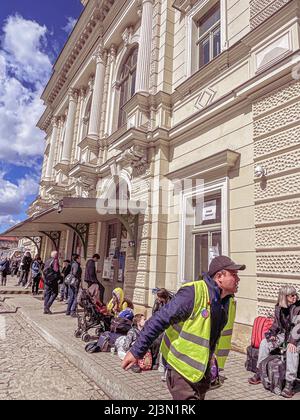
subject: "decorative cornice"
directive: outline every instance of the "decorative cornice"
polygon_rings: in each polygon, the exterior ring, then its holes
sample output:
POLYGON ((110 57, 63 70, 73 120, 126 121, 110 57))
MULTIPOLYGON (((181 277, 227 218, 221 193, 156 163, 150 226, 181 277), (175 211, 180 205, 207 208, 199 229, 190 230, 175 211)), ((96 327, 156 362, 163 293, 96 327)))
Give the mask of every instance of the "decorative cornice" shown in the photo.
POLYGON ((96 180, 98 176, 97 171, 97 167, 93 165, 89 164, 84 164, 78 163, 74 166, 73 166, 68 175, 72 178, 79 178, 83 176, 96 180))
POLYGON ((198 0, 175 0, 172 5, 172 7, 184 14, 188 13, 197 1, 198 0))
POLYGON ((56 62, 54 66, 54 73, 47 85, 43 93, 42 98, 47 104, 53 104, 63 87, 67 81, 69 73, 74 63, 88 41, 95 33, 96 29, 98 34, 103 32, 102 25, 109 13, 111 9, 115 4, 117 0, 98 0, 88 3, 80 18, 82 25, 76 25, 71 35, 56 62), (63 53, 67 57, 63 57, 63 53))
POLYGON ((220 173, 227 174, 229 170, 235 167, 240 156, 240 153, 227 149, 214 155, 196 162, 185 167, 168 173, 166 176, 170 179, 182 179, 196 177, 201 177, 205 178, 216 172, 220 173))
POLYGON ((98 141, 87 136, 78 144, 78 147, 82 150, 87 149, 91 151, 97 155, 99 150, 99 146, 98 141))
POLYGON ((67 176, 68 176, 70 168, 70 165, 69 164, 61 163, 57 163, 54 168, 57 172, 60 172, 67 176))

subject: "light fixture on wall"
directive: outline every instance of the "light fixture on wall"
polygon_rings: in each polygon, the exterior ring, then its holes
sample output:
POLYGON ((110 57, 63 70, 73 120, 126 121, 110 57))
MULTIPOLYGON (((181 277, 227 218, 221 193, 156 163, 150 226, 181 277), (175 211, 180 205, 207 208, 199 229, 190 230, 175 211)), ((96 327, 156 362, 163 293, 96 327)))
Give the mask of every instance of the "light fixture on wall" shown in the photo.
POLYGON ((261 165, 256 165, 255 170, 254 168, 254 173, 256 178, 265 178, 267 175, 267 169, 261 165))

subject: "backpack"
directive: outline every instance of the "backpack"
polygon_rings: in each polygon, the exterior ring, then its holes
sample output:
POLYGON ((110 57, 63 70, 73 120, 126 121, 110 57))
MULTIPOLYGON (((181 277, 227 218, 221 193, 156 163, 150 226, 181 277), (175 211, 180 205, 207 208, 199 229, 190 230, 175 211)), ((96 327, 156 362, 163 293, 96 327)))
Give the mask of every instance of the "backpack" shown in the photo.
POLYGON ((257 349, 259 348, 261 342, 265 337, 265 333, 270 329, 273 324, 273 320, 274 319, 260 316, 255 319, 252 331, 251 342, 251 346, 257 349))
POLYGON ((255 373, 257 373, 257 366, 259 351, 258 349, 251 346, 248 346, 247 349, 247 358, 245 364, 245 366, 246 370, 255 373))
POLYGON ((111 347, 110 342, 110 333, 108 332, 104 332, 106 333, 102 333, 99 338, 97 343, 97 347, 100 349, 97 351, 102 352, 109 352, 111 347))
POLYGON ((113 318, 111 322, 110 331, 114 333, 117 333, 126 335, 129 330, 130 330, 132 326, 132 322, 129 320, 125 318, 113 318))
POLYGON ((285 385, 286 365, 286 359, 281 355, 271 355, 264 360, 263 360, 259 367, 260 371, 260 375, 262 383, 265 389, 269 390, 279 396, 285 385))
POLYGON ((101 351, 99 346, 97 342, 91 342, 93 343, 88 343, 85 348, 85 351, 89 353, 97 353, 101 351))

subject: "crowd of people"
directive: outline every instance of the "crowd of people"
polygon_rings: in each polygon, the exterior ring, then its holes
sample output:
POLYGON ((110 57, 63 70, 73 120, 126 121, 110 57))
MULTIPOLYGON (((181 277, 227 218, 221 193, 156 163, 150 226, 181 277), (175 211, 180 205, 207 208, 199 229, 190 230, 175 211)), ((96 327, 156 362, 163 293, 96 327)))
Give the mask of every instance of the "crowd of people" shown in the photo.
MULTIPOLYGON (((223 370, 231 347, 231 341, 236 312, 236 303, 234 297, 240 281, 238 271, 246 269, 245 265, 236 264, 229 257, 223 256, 216 257, 211 261, 208 272, 202 274, 200 280, 184 284, 175 295, 164 288, 153 289, 156 296, 151 316, 147 321, 144 313, 135 313, 133 303, 124 294, 123 288, 114 288, 110 301, 105 305, 104 298, 105 287, 98 281, 96 266, 101 257, 96 253, 86 264, 84 279, 80 256, 75 254, 60 267, 58 252, 54 251, 44 265, 39 255, 32 260, 30 253, 26 253, 18 266, 19 285, 26 287, 32 284, 32 294, 37 295, 41 286, 44 290, 44 315, 52 315, 51 308, 56 299, 67 304, 66 315, 72 317, 78 317, 78 304, 80 304, 83 290, 85 290, 94 307, 105 319, 106 330, 96 346, 90 348, 100 348, 102 338, 107 345, 104 349, 112 349, 118 354, 123 368, 137 373, 149 369, 149 359, 152 370, 161 368, 164 373, 162 380, 166 381, 170 392, 175 400, 203 400, 211 385, 213 368, 223 370), (118 322, 124 329, 117 335, 118 322), (83 289, 84 280, 88 288, 83 289), (109 328, 114 324, 114 329, 109 328)), ((294 287, 288 285, 280 289, 278 301, 275 308, 274 323, 260 344, 257 366, 257 372, 248 382, 253 385, 261 383, 259 367, 274 349, 285 346, 286 356, 286 370, 285 387, 280 395, 288 398, 292 397, 299 364, 300 342, 300 303, 298 295, 294 287)), ((6 278, 9 271, 9 261, 1 261, 2 284, 6 285, 6 278)))

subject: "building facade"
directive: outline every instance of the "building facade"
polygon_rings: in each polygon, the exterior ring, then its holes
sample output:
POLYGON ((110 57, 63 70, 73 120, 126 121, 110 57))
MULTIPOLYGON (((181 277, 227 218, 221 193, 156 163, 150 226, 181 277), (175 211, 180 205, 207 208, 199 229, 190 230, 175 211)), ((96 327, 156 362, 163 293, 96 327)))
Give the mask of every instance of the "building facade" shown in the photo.
POLYGON ((52 75, 42 95, 46 109, 37 125, 46 133, 45 156, 39 196, 29 209, 30 220, 16 227, 15 234, 32 236, 44 259, 55 246, 63 259, 76 250, 86 259, 98 252, 101 256, 99 278, 106 288, 106 299, 115 286, 123 287, 138 309, 148 311, 153 304, 152 287, 163 287, 175 291, 185 282, 200 277, 214 255, 225 254, 248 267, 241 275, 235 336, 235 344, 241 348, 246 344, 254 317, 272 312, 279 286, 289 283, 300 286, 300 79, 299 55, 300 33, 300 6, 297 0, 82 0, 84 10, 54 66, 52 75), (128 198, 132 206, 131 211, 120 209, 128 198))

